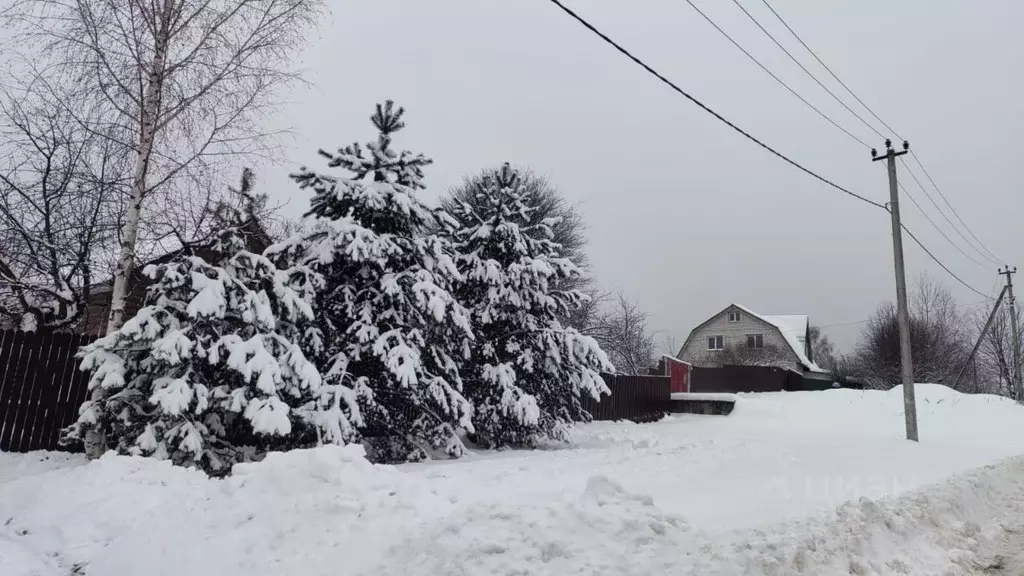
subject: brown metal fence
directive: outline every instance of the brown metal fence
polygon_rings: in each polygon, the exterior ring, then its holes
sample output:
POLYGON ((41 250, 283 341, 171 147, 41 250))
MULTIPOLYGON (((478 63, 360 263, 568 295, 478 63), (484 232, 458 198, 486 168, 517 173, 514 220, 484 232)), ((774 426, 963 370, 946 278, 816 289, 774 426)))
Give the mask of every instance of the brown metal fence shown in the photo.
POLYGON ((19 452, 57 449, 60 430, 76 421, 78 408, 86 397, 88 376, 77 369, 76 353, 81 346, 94 341, 96 337, 73 334, 42 334, 13 331, 0 331, 0 451, 19 452))
POLYGON ((699 393, 728 393, 751 392, 768 392, 798 390, 803 388, 803 377, 794 371, 772 366, 729 366, 719 367, 693 367, 689 391, 699 393))
POLYGON ((630 420, 636 422, 651 422, 661 418, 671 410, 671 379, 666 376, 631 376, 604 374, 603 378, 611 391, 611 396, 603 396, 600 402, 584 396, 583 406, 592 416, 594 420, 630 420))

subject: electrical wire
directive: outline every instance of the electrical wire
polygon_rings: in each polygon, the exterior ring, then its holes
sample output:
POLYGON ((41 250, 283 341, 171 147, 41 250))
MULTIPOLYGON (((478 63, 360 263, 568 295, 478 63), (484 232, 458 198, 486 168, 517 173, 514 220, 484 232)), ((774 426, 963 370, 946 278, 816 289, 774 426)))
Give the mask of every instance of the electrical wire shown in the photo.
MULTIPOLYGON (((980 256, 997 265, 1001 264, 1000 262, 987 255, 972 244, 959 228, 955 226, 943 210, 939 207, 937 203, 910 168, 901 156, 900 161, 906 171, 917 185, 920 190, 924 193, 935 208, 943 217, 946 221, 960 236, 971 249, 977 252, 980 256)), ((978 261, 964 252, 959 245, 953 243, 925 213, 925 216, 940 233, 963 254, 977 264, 986 268, 986 265, 978 261)), ((924 215, 924 210, 914 201, 914 203, 924 215)), ((909 191, 906 191, 900 183, 901 188, 910 196, 909 191)))
POLYGON ((952 241, 949 237, 931 218, 925 211, 910 192, 905 188, 901 182, 898 183, 899 188, 924 217, 943 238, 958 251, 972 262, 980 267, 988 269, 989 266, 979 261, 963 250, 960 245, 952 241))
POLYGON ((904 140, 893 128, 883 120, 846 84, 835 74, 832 70, 808 45, 800 36, 781 16, 769 3, 768 0, 761 0, 783 25, 803 46, 828 73, 876 119, 887 129, 900 140, 904 140))
MULTIPOLYGON (((930 258, 959 283, 980 296, 989 300, 994 299, 983 293, 967 283, 934 255, 910 230, 902 220, 900 226, 912 239, 930 258)), ((899 187, 918 208, 928 221, 952 244, 952 241, 935 224, 921 208, 920 206, 903 186, 897 181, 899 187)), ((970 257, 954 244, 955 247, 962 252, 965 256, 970 257)), ((971 260, 980 265, 978 261, 971 260)))
POLYGON ((883 204, 876 202, 843 187, 807 168, 771 147, 741 128, 688 93, 630 52, 565 5, 559 0, 549 0, 580 24, 589 30, 629 59, 675 91, 743 136, 782 160, 834 189, 875 207, 887 210, 883 204))
MULTIPOLYGON (((867 111, 899 140, 905 140, 896 130, 886 122, 851 89, 817 54, 774 8, 768 0, 761 0, 778 20, 808 52, 831 76, 840 85, 867 111)), ((961 225, 981 248, 986 253, 984 257, 998 264, 1003 263, 988 247, 984 245, 973 231, 963 220, 938 186, 915 152, 911 149, 911 156, 917 164, 961 225)), ((951 223, 943 210, 938 211, 962 237, 960 229, 951 223)), ((976 250, 976 246, 965 239, 972 248, 976 250)), ((931 195, 925 190, 926 195, 931 199, 931 195)))
POLYGON ((827 329, 831 328, 861 324, 868 322, 870 318, 869 319, 847 322, 821 326, 817 326, 818 329, 827 329))
POLYGON ((872 147, 864 141, 853 134, 819 109, 807 100, 782 80, 735 40, 690 0, 685 0, 689 5, 737 48, 766 73, 798 99, 824 119, 849 137, 867 148, 872 147))
POLYGON ((915 152, 911 150, 910 154, 940 196, 963 227, 996 264, 1004 264, 994 253, 985 246, 958 214, 946 197, 917 156, 915 152))
MULTIPOLYGON (((860 320, 845 322, 819 326, 813 326, 819 329, 823 330, 832 328, 856 325, 866 323, 872 320, 872 318, 868 318, 860 320)), ((988 297, 984 300, 970 303, 960 306, 962 308, 976 308, 984 305, 988 306, 998 297, 988 297)))
MULTIPOLYGON (((559 0, 548 0, 564 12, 618 51, 679 94, 762 148, 796 168, 835 189, 854 198, 878 208, 889 211, 886 206, 851 191, 814 172, 774 149, 744 130, 685 91, 598 29, 559 0)), ((984 298, 990 298, 968 284, 954 273, 931 252, 909 229, 905 224, 901 224, 902 228, 929 257, 952 277, 973 292, 984 298)))
POLYGON ((775 36, 764 27, 738 0, 732 0, 735 5, 779 48, 808 76, 820 87, 824 90, 837 102, 845 109, 879 137, 883 139, 887 138, 882 133, 849 106, 841 99, 812 73, 784 46, 777 40, 775 36))
POLYGON ((924 245, 909 229, 905 224, 901 223, 901 227, 922 250, 937 264, 959 283, 980 296, 989 300, 994 300, 994 299, 978 290, 966 282, 954 273, 929 250, 924 245))
MULTIPOLYGON (((747 8, 738 0, 731 0, 746 16, 752 22, 809 77, 849 112, 859 120, 869 129, 881 138, 886 137, 850 107, 801 63, 771 32, 767 30, 747 8)), ((964 241, 970 249, 978 252, 982 258, 999 264, 999 260, 993 260, 991 256, 977 249, 941 208, 929 192, 901 158, 901 162, 930 202, 951 227, 964 241)), ((910 193, 900 183, 901 187, 913 203, 932 226, 958 251, 974 263, 982 267, 987 266, 968 254, 959 244, 952 241, 946 233, 938 226, 910 193)), ((722 29, 718 26, 703 12, 696 7, 691 0, 685 0, 721 33, 770 75, 778 80, 777 76, 770 71, 745 50, 722 29)), ((795 94, 793 90, 783 83, 785 87, 795 94)), ((807 102, 803 98, 797 95, 802 101, 807 102)))

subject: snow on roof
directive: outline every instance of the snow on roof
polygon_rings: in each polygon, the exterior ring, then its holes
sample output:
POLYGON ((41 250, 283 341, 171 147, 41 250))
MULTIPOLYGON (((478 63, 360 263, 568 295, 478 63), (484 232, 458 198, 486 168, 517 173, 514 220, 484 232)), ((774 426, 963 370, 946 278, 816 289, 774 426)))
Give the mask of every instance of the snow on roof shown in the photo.
POLYGON ((807 357, 806 350, 806 337, 810 318, 806 315, 761 315, 744 306, 737 304, 732 304, 737 308, 778 328, 789 346, 797 356, 800 363, 804 365, 810 372, 826 372, 807 357))

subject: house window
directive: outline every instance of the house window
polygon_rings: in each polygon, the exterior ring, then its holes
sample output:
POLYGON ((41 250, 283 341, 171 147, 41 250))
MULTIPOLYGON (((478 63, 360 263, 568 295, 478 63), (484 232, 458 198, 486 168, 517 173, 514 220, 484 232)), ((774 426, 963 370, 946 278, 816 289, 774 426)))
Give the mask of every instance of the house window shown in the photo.
POLYGON ((740 312, 736 311, 732 311, 728 313, 728 322, 732 323, 736 323, 740 322, 740 312))
POLYGON ((708 350, 724 350, 724 337, 720 335, 716 336, 712 336, 708 337, 708 350))
POLYGON ((763 334, 746 334, 747 344, 747 348, 754 349, 761 349, 764 347, 763 334))

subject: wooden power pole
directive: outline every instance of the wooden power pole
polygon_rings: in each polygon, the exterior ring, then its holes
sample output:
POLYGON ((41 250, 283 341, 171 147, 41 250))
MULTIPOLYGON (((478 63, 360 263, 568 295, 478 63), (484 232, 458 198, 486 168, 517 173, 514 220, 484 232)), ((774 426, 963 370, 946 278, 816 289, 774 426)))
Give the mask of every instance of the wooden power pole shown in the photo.
POLYGON ((1020 342, 1020 333, 1018 328, 1014 293, 1013 292, 1012 275, 1016 273, 1018 269, 1007 266, 998 273, 1006 277, 1006 288, 1008 300, 1012 334, 1013 356, 1014 369, 1012 373, 1014 380, 1014 393, 1018 402, 1024 402, 1024 384, 1021 377, 1020 342))
POLYGON ((903 151, 898 152, 893 149, 891 140, 886 139, 886 153, 880 157, 875 149, 871 151, 873 161, 887 160, 890 195, 890 203, 897 296, 897 312, 900 337, 900 348, 906 433, 907 439, 915 442, 919 440, 918 432, 912 356, 911 351, 910 322, 908 306, 902 238, 902 227, 900 216, 896 167, 896 158, 907 153, 909 149, 909 142, 903 141, 903 151))

